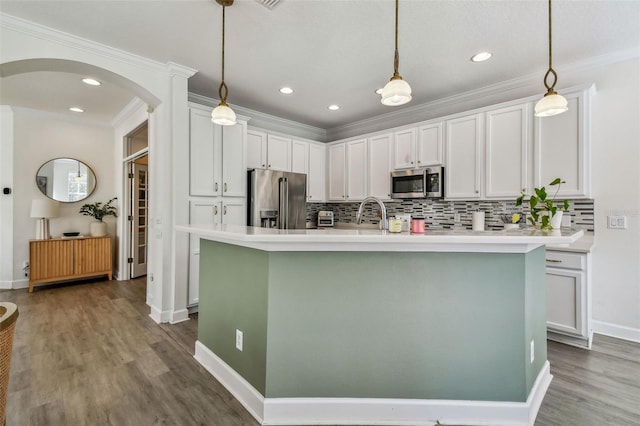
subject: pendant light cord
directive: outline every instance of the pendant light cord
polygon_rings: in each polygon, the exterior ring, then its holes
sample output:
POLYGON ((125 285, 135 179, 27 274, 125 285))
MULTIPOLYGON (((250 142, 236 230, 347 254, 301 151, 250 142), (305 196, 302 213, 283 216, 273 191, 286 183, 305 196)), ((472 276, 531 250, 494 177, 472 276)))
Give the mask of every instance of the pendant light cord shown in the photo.
POLYGON ((398 71, 399 67, 399 63, 398 40, 398 8, 399 0, 396 0, 395 11, 395 43, 394 66, 394 73, 392 79, 402 79, 398 71))
POLYGON ((552 66, 552 11, 551 0, 548 0, 548 41, 549 63, 549 68, 546 73, 544 77, 544 84, 547 89, 547 94, 555 94, 554 90, 557 80, 557 74, 552 66), (546 82, 551 74, 553 77, 553 83, 550 85, 546 82))
POLYGON ((218 93, 222 105, 226 105, 226 101, 228 94, 228 89, 226 84, 224 80, 225 60, 225 13, 226 7, 224 4, 222 7, 222 62, 221 60, 222 66, 222 79, 221 83, 219 87, 218 93))

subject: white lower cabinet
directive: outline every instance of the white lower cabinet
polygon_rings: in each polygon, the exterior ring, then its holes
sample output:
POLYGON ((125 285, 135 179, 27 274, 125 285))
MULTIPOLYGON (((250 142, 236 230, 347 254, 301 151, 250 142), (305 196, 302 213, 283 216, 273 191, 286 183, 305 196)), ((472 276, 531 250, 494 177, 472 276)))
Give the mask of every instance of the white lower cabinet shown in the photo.
MULTIPOLYGON (((190 224, 213 224, 246 225, 246 206, 244 198, 229 198, 226 199, 194 200, 190 201, 190 224)), ((200 239, 190 233, 189 261, 188 306, 193 306, 198 304, 199 300, 199 267, 200 239)))
POLYGON ((589 253, 575 253, 547 250, 546 256, 547 322, 548 339, 581 347, 591 348, 592 332, 590 317, 590 294, 589 275, 590 257, 589 253))

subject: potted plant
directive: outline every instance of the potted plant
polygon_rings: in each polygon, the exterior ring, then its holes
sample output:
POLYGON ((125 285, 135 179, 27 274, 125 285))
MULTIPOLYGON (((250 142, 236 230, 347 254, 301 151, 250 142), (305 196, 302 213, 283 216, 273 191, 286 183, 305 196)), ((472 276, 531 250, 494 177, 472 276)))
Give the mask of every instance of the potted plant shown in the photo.
MULTIPOLYGON (((556 186, 556 190, 553 197, 549 198, 545 187, 538 188, 534 188, 534 194, 529 196, 530 215, 528 219, 532 226, 542 229, 559 229, 560 227, 563 211, 568 210, 569 206, 568 200, 563 200, 560 210, 558 207, 555 199, 562 183, 567 183, 560 178, 555 178, 548 186, 556 186)), ((521 206, 527 194, 523 192, 516 200, 515 206, 521 206)))
POLYGON ((114 197, 104 204, 102 202, 88 203, 81 206, 80 213, 84 215, 93 217, 97 221, 90 224, 90 232, 92 236, 103 236, 107 234, 106 223, 103 222, 103 218, 107 216, 112 216, 117 217, 116 207, 111 204, 118 198, 114 197))

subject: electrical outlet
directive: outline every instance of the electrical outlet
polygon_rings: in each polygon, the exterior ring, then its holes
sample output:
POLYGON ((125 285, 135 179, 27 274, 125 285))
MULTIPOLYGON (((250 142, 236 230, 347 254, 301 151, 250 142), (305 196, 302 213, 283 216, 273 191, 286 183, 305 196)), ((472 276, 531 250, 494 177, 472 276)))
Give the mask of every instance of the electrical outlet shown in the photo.
POLYGON ((237 329, 236 330, 236 349, 240 351, 243 351, 243 332, 237 329))
POLYGON ((534 340, 531 340, 530 345, 530 363, 533 364, 535 358, 534 353, 535 353, 534 340))

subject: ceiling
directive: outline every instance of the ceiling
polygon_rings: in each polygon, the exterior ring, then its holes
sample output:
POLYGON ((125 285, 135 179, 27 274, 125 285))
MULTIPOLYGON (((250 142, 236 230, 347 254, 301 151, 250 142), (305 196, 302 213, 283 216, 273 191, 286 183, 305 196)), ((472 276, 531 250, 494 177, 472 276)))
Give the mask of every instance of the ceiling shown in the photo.
MULTIPOLYGON (((534 75, 540 75, 540 94, 544 93, 542 78, 547 68, 547 1, 540 0, 401 0, 399 22, 400 73, 413 89, 413 102, 401 107, 384 107, 374 91, 384 85, 393 73, 394 27, 394 0, 282 0, 271 10, 255 0, 236 0, 233 6, 227 9, 225 74, 230 103, 324 129, 329 129, 514 79, 534 75), (468 58, 483 49, 493 52, 493 59, 482 63, 472 63, 468 58), (278 93, 281 86, 293 87, 295 93, 289 96, 278 93), (327 110, 329 104, 340 104, 340 111, 327 110)), ((213 0, 88 0, 78 1, 0 0, 0 12, 21 18, 165 63, 169 61, 199 70, 189 81, 189 92, 216 99, 221 71, 221 7, 213 0)), ((561 70, 563 66, 622 51, 640 52, 640 0, 618 1, 556 0, 553 5, 554 68, 561 70)), ((1 103, 62 112, 73 104, 83 106, 87 117, 102 120, 116 115, 133 97, 131 93, 116 86, 83 87, 78 75, 59 73, 27 73, 3 78, 0 94, 1 103)), ((561 71, 558 86, 562 87, 561 71)))

